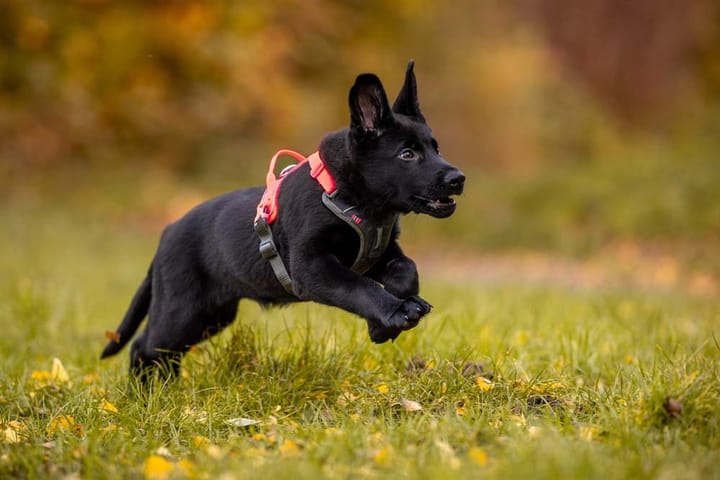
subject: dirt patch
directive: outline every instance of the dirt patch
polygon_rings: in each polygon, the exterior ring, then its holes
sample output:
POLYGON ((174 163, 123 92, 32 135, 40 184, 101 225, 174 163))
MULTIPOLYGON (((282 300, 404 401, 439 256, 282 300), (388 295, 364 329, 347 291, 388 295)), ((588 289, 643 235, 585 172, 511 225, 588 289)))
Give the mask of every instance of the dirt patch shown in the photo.
POLYGON ((425 252, 416 255, 422 273, 447 281, 490 283, 522 283, 532 285, 550 285, 591 290, 604 289, 633 288, 664 291, 678 290, 700 296, 714 296, 720 292, 720 283, 717 277, 709 273, 688 267, 670 253, 629 243, 615 245, 583 259, 574 259, 548 253, 526 252, 495 253, 488 255, 479 255, 475 253, 445 252, 441 254, 425 252))

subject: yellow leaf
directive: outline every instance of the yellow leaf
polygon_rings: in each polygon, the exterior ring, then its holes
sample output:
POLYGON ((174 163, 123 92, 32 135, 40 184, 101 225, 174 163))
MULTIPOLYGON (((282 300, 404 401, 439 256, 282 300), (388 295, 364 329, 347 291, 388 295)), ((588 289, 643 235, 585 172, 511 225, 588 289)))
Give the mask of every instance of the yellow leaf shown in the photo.
POLYGON ((210 445, 210 441, 207 437, 199 435, 197 435, 192 438, 192 442, 195 447, 198 448, 205 448, 210 445))
POLYGON ((68 415, 64 415, 55 418, 51 420, 46 429, 46 434, 53 435, 57 430, 66 431, 75 430, 77 427, 75 421, 73 417, 68 415))
POLYGON ((279 447, 280 453, 284 455, 293 455, 299 453, 300 449, 297 443, 290 439, 286 439, 279 447))
POLYGON ((51 375, 54 380, 59 383, 64 383, 69 381, 69 376, 62 363, 59 358, 54 358, 53 361, 51 371, 51 375))
POLYGON ((373 461, 376 465, 385 466, 389 465, 391 461, 391 452, 388 446, 375 452, 373 456, 373 461))
POLYGON ((484 377, 480 376, 478 376, 476 380, 476 383, 479 389, 484 392, 488 391, 494 388, 494 384, 491 381, 484 377))
POLYGON ((378 384, 380 385, 376 385, 375 388, 378 393, 384 394, 388 392, 389 391, 389 387, 385 384, 378 384))
POLYGON ((472 447, 468 452, 469 458, 477 464, 481 466, 485 466, 487 464, 488 460, 487 454, 485 450, 479 447, 472 447))
POLYGON ((37 388, 45 387, 51 385, 57 385, 69 382, 69 377, 59 358, 54 358, 50 372, 43 370, 31 372, 31 378, 37 388))
POLYGON ((174 464, 163 457, 158 455, 152 455, 147 457, 144 463, 143 470, 143 474, 146 479, 153 480, 163 480, 169 477, 175 468, 174 464))
POLYGON ((118 413, 118 411, 117 407, 105 399, 103 399, 100 406, 100 410, 105 412, 114 413, 118 413))
POLYGON ((191 478, 195 477, 195 465, 190 461, 186 459, 180 459, 177 465, 177 470, 185 476, 191 478))
POLYGON ((33 371, 31 374, 31 379, 35 384, 36 387, 41 388, 47 386, 51 384, 52 378, 50 372, 42 370, 43 371, 33 371))
POLYGON ((17 431, 10 427, 3 430, 3 435, 2 435, 4 443, 9 443, 13 444, 22 442, 22 437, 17 431))
POLYGON ((25 424, 19 421, 15 420, 14 420, 7 423, 7 426, 17 432, 24 431, 26 428, 25 424))

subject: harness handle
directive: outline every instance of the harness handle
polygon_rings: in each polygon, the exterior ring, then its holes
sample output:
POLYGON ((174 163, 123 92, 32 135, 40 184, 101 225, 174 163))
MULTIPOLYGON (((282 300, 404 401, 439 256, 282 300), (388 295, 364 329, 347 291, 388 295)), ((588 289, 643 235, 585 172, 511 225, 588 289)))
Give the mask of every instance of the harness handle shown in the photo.
POLYGON ((261 219, 265 219, 268 224, 273 223, 277 215, 277 203, 279 190, 279 186, 282 175, 279 180, 275 173, 275 169, 277 160, 280 156, 290 156, 296 159, 299 163, 292 167, 288 173, 296 168, 307 160, 304 156, 299 153, 292 150, 282 149, 277 152, 271 159, 266 177, 266 189, 257 208, 255 222, 261 219))

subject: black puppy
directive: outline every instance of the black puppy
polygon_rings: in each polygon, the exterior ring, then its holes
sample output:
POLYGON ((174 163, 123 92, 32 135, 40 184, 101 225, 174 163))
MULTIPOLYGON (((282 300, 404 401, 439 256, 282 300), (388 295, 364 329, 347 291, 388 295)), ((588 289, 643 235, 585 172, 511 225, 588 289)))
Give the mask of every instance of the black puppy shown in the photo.
POLYGON ((367 319, 371 340, 380 344, 413 327, 432 307, 418 296, 419 286, 415 263, 403 254, 396 240, 399 234, 398 215, 416 211, 440 218, 450 216, 457 206, 451 196, 462 193, 465 176, 441 157, 438 146, 419 108, 413 62, 408 63, 404 84, 391 110, 381 81, 373 74, 359 75, 349 93, 351 127, 326 135, 316 156, 322 176, 311 162, 303 162, 283 178, 277 201, 277 216, 269 227, 266 214, 254 219, 264 188, 252 188, 231 192, 201 204, 164 230, 154 259, 120 326, 102 353, 102 358, 117 354, 132 337, 148 312, 150 317, 146 329, 132 344, 130 371, 145 378, 149 366, 164 365, 176 373, 183 354, 196 343, 219 332, 235 319, 239 299, 248 298, 267 305, 309 300, 341 308, 367 319), (319 177, 333 180, 335 189, 330 193, 319 177))

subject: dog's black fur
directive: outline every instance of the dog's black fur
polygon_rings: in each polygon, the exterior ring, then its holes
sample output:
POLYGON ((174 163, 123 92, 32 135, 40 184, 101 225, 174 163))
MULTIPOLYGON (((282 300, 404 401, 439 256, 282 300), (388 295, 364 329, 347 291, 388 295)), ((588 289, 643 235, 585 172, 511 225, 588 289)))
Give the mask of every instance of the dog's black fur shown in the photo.
MULTIPOLYGON (((432 306, 418 296, 419 286, 415 263, 404 255, 397 242, 397 228, 382 258, 363 276, 350 270, 359 248, 358 234, 321 203, 322 188, 310 175, 306 164, 284 179, 279 199, 279 216, 272 226, 275 243, 291 276, 294 295, 289 294, 277 280, 268 262, 258 252, 259 240, 253 228, 254 215, 264 188, 249 188, 228 193, 201 204, 164 230, 154 259, 117 332, 117 337, 104 348, 102 358, 116 354, 131 338, 148 312, 150 317, 145 331, 134 341, 131 351, 131 372, 145 376, 149 366, 166 365, 175 373, 182 355, 196 343, 219 332, 235 319, 239 299, 250 299, 266 305, 310 300, 340 308, 366 318, 371 339, 378 344, 397 337, 401 331, 413 328, 432 306)), ((410 61, 403 86, 391 110, 381 81, 373 74, 359 75, 349 93, 351 127, 327 135, 320 144, 319 153, 337 183, 339 194, 347 203, 359 206, 367 221, 380 222, 399 213, 418 212, 441 218, 453 214, 456 204, 449 196, 462 193, 465 178, 461 172, 444 160, 419 108, 413 65, 410 61)))

